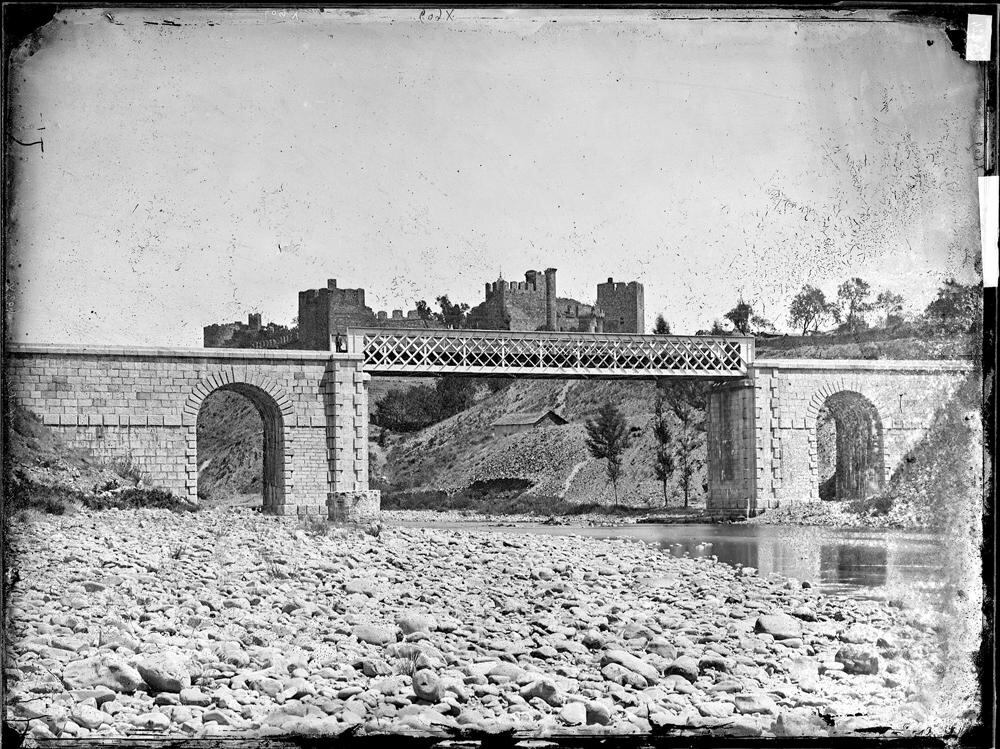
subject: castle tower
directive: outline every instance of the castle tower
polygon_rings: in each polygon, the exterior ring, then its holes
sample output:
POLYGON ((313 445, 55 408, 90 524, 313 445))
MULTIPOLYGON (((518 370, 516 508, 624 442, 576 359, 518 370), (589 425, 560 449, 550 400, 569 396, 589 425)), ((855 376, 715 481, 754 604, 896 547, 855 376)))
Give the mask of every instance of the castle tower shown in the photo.
POLYGON ((626 283, 614 282, 613 278, 608 278, 607 282, 597 286, 597 304, 605 313, 605 331, 609 333, 644 333, 644 290, 642 284, 635 281, 626 283))
POLYGON ((544 271, 545 279, 546 329, 550 331, 558 331, 557 297, 556 284, 556 268, 548 268, 544 271))

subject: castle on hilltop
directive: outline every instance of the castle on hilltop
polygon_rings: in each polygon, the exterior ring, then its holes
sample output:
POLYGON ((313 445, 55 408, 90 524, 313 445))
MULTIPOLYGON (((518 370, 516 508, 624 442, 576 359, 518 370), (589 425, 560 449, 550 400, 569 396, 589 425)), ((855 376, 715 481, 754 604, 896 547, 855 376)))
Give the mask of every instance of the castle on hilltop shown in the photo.
POLYGON ((561 331, 623 333, 643 333, 645 329, 644 314, 644 292, 642 284, 635 282, 616 282, 610 277, 606 283, 598 284, 596 304, 590 305, 571 298, 557 296, 555 268, 549 268, 542 272, 530 270, 525 273, 525 281, 506 281, 501 278, 485 285, 485 300, 468 313, 467 326, 471 328, 528 331, 546 330, 561 331))
MULTIPOLYGON (((485 284, 485 300, 469 311, 466 320, 466 328, 524 331, 540 330, 619 333, 644 333, 643 286, 637 282, 614 282, 612 278, 598 285, 596 304, 590 305, 571 298, 556 296, 556 269, 550 268, 543 272, 531 270, 525 272, 525 282, 508 282, 502 279, 485 284)), ((441 325, 424 317, 416 310, 374 311, 366 305, 364 288, 338 288, 336 279, 329 279, 325 288, 300 291, 298 295, 298 328, 289 328, 271 323, 263 327, 259 313, 250 314, 247 324, 240 322, 209 325, 203 328, 205 347, 249 348, 289 348, 311 350, 331 350, 332 342, 345 335, 349 328, 433 328, 441 325)))

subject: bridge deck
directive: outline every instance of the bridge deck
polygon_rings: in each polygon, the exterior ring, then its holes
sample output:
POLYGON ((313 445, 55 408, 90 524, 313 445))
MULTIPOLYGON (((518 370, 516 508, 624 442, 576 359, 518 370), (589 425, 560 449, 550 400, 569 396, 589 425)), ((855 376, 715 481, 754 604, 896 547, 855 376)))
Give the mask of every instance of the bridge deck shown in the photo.
POLYGON ((512 331, 366 328, 348 330, 347 351, 363 355, 365 371, 374 374, 501 376, 506 375, 570 378, 624 378, 703 377, 717 379, 746 377, 754 354, 753 337, 672 336, 557 332, 518 332, 512 331))

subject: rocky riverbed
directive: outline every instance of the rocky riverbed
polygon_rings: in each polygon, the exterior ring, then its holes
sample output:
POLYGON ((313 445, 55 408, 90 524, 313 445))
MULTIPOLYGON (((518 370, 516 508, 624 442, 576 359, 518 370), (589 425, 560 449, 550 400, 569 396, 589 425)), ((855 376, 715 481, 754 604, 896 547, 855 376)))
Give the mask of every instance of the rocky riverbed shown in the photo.
POLYGON ((707 559, 677 558, 643 543, 622 540, 398 527, 343 530, 231 508, 188 513, 153 510, 79 511, 62 517, 24 513, 11 526, 12 593, 7 611, 8 721, 35 739, 84 737, 246 735, 492 731, 511 729, 527 735, 701 730, 743 736, 848 734, 886 727, 889 734, 948 733, 960 722, 953 701, 945 697, 943 633, 933 614, 872 602, 823 597, 805 582, 761 576, 707 559))

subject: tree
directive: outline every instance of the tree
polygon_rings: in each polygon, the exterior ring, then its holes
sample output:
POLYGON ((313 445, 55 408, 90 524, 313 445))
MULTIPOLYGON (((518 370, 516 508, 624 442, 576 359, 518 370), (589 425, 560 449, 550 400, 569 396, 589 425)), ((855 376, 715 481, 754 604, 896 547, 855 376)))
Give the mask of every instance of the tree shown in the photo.
POLYGON ((976 285, 963 285, 953 278, 948 278, 938 290, 936 298, 927 305, 924 316, 944 333, 949 334, 969 331, 975 321, 981 317, 982 293, 976 285))
POLYGON ((400 432, 416 431, 440 420, 440 398, 435 390, 426 386, 417 386, 404 390, 390 390, 378 403, 372 417, 372 422, 378 426, 400 432))
POLYGON ((864 328, 867 324, 864 318, 864 314, 872 309, 872 304, 868 300, 871 293, 870 285, 858 276, 845 282, 839 286, 837 291, 838 299, 834 314, 838 322, 842 322, 845 329, 852 333, 864 328))
POLYGON ((815 332, 832 313, 832 305, 826 299, 822 290, 806 284, 802 289, 793 299, 789 307, 791 325, 801 326, 804 337, 811 327, 815 332))
POLYGON ((435 318, 435 313, 430 308, 425 300, 418 300, 415 304, 415 308, 418 315, 424 322, 425 327, 428 327, 427 322, 435 318))
POLYGON ((705 441, 705 426, 704 419, 707 406, 708 386, 702 381, 682 381, 674 383, 662 383, 664 398, 678 424, 677 437, 674 441, 674 453, 685 502, 684 506, 688 507, 692 488, 697 485, 697 477, 704 465, 702 451, 705 441))
POLYGON ((594 458, 607 460, 607 476, 613 486, 616 508, 618 505, 617 483, 622 473, 622 463, 624 451, 630 446, 631 440, 627 421, 621 412, 609 401, 599 410, 597 419, 587 421, 585 425, 587 434, 586 445, 594 458))
POLYGON ((653 331, 654 334, 663 335, 669 335, 671 332, 670 326, 661 313, 656 318, 653 331))
POLYGON ((755 313, 751 305, 740 298, 735 307, 723 316, 733 325, 735 332, 741 335, 748 335, 774 329, 773 323, 755 313))
POLYGON ((440 417, 446 418, 468 408, 473 404, 477 384, 475 379, 465 377, 445 375, 438 379, 435 388, 439 401, 440 417))
POLYGON ((883 290, 878 294, 872 308, 881 311, 884 316, 883 321, 886 327, 899 323, 902 319, 901 317, 903 309, 904 299, 901 295, 892 292, 888 290, 883 290))
MULTIPOLYGON (((982 365, 983 325, 983 295, 982 288, 975 284, 964 285, 952 278, 946 280, 937 293, 937 297, 927 305, 924 316, 941 334, 967 336, 970 342, 970 356, 977 367, 982 365)), ((981 270, 981 266, 977 266, 977 270, 981 270)))
POLYGON ((724 318, 730 321, 736 332, 742 335, 750 335, 750 320, 752 313, 752 307, 741 299, 736 306, 724 315, 724 318))
POLYGON ((654 466, 654 473, 662 485, 664 506, 668 504, 667 484, 674 471, 674 465, 671 427, 667 417, 663 389, 658 387, 654 410, 653 431, 656 447, 654 466))
POLYGON ((448 328, 457 329, 463 327, 467 313, 469 309, 469 305, 465 303, 451 303, 447 295, 437 296, 436 300, 440 307, 441 312, 434 315, 437 320, 442 323, 448 328))

